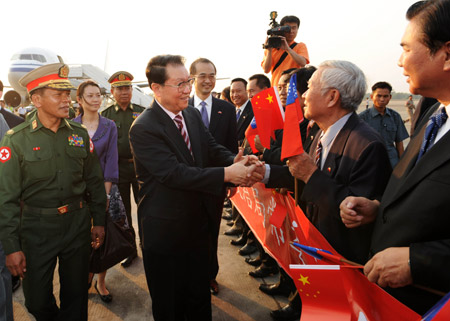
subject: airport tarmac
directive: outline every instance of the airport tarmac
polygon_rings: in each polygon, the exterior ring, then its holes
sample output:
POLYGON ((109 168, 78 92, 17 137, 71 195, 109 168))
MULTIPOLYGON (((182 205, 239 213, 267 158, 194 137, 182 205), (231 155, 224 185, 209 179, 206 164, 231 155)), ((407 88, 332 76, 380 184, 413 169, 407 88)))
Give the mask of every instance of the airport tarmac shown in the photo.
MULTIPOLYGON (((277 309, 287 304, 287 299, 283 297, 273 297, 265 294, 258 289, 260 282, 273 283, 278 281, 278 274, 264 279, 254 279, 247 273, 255 268, 244 262, 244 258, 237 253, 239 248, 230 244, 230 240, 234 238, 223 234, 228 228, 226 221, 222 220, 218 251, 220 269, 217 279, 221 290, 217 296, 212 295, 212 313, 214 321, 267 321, 272 320, 269 314, 271 310, 277 309)), ((102 302, 94 287, 95 279, 89 291, 88 312, 90 321, 131 321, 154 320, 151 311, 151 303, 143 266, 142 254, 139 248, 138 258, 128 268, 124 268, 119 264, 108 270, 106 280, 107 288, 113 296, 113 301, 109 304, 102 302)), ((33 316, 28 313, 24 305, 22 286, 13 294, 14 316, 14 321, 28 321, 35 320, 33 316)), ((59 304, 59 290, 58 275, 55 271, 54 286, 54 294, 59 304)), ((136 230, 136 215, 133 224, 136 230)), ((133 213, 136 213, 136 206, 133 206, 133 213)), ((182 269, 182 261, 179 268, 182 269)))

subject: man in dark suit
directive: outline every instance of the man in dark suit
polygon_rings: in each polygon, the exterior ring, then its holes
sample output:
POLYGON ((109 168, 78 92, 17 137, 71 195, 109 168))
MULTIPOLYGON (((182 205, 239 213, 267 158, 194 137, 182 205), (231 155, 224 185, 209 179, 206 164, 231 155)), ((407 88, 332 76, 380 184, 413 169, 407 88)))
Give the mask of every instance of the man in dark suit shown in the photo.
MULTIPOLYGON (((292 175, 305 184, 301 188, 301 199, 306 205, 305 214, 338 252, 348 259, 361 263, 366 262, 372 226, 366 226, 353 230, 348 230, 340 220, 339 205, 346 196, 357 195, 379 198, 383 192, 391 172, 391 168, 384 143, 379 134, 358 118, 355 112, 364 96, 367 87, 364 75, 358 67, 348 61, 326 61, 320 65, 309 81, 308 90, 304 93, 305 101, 304 115, 306 119, 314 120, 321 130, 312 143, 309 155, 305 153, 289 158, 288 165, 292 175)), ((288 183, 294 184, 289 176, 288 167, 271 166, 269 186, 284 186, 288 183)))
MULTIPOLYGON (((9 128, 11 129, 20 124, 24 121, 24 119, 6 110, 0 106, 0 114, 2 114, 7 123, 9 128)), ((2 98, 4 86, 2 82, 0 80, 0 99, 2 98)))
POLYGON ((247 81, 242 78, 236 78, 231 81, 230 90, 231 99, 236 108, 237 130, 237 137, 239 146, 241 146, 245 138, 245 132, 254 116, 251 103, 248 97, 246 89, 247 85, 247 81))
POLYGON ((193 81, 184 65, 184 58, 180 56, 165 55, 152 58, 147 66, 146 75, 155 97, 152 107, 143 112, 130 128, 130 139, 139 185, 139 195, 138 216, 140 232, 143 238, 143 258, 147 281, 152 301, 154 320, 211 320, 211 312, 209 282, 209 233, 208 217, 214 215, 215 208, 214 201, 210 196, 218 197, 222 195, 224 182, 229 182, 239 185, 248 185, 257 164, 246 167, 251 162, 258 163, 255 157, 238 155, 235 159, 234 154, 216 142, 204 125, 200 113, 196 109, 188 106, 189 96, 193 81))
POLYGON ((440 298, 433 289, 448 293, 450 289, 450 276, 448 272, 450 264, 450 200, 449 196, 450 174, 450 123, 447 119, 450 106, 450 18, 450 0, 438 0, 436 1, 420 1, 409 8, 406 15, 409 22, 401 42, 404 50, 398 62, 408 80, 410 92, 427 97, 435 97, 439 102, 424 119, 431 119, 419 125, 406 150, 395 169, 381 201, 353 197, 344 200, 341 206, 341 214, 343 221, 349 227, 357 227, 368 222, 375 222, 370 254, 375 256, 365 265, 364 272, 370 281, 378 283, 395 297, 417 312, 422 314, 432 307, 440 298), (430 137, 431 128, 436 133, 430 137))
MULTIPOLYGON (((192 63, 189 70, 191 78, 195 79, 194 85, 195 91, 194 95, 189 100, 189 105, 193 106, 199 110, 201 114, 203 123, 217 142, 222 145, 235 154, 238 152, 238 148, 236 132, 236 120, 235 107, 229 102, 213 97, 211 93, 215 86, 216 78, 216 67, 211 61, 205 58, 199 58, 192 63)), ((218 294, 219 288, 216 279, 219 269, 217 254, 218 238, 224 201, 226 196, 226 190, 224 186, 222 195, 216 199, 216 210, 215 214, 211 219, 211 232, 210 265, 211 269, 210 274, 210 289, 213 294, 218 294)))

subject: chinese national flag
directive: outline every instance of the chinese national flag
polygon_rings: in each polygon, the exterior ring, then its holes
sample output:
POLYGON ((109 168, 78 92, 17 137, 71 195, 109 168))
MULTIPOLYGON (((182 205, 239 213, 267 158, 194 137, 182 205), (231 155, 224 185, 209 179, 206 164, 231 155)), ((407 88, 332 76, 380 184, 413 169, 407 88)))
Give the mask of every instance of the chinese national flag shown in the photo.
POLYGON ((255 154, 259 151, 256 149, 255 142, 255 138, 257 134, 258 136, 258 129, 256 125, 255 119, 253 118, 245 133, 245 136, 248 142, 252 149, 253 153, 255 153, 255 154))
POLYGON ((270 149, 270 137, 275 138, 274 134, 274 130, 283 128, 284 116, 284 112, 277 92, 273 86, 256 94, 251 101, 255 119, 258 128, 259 136, 261 143, 265 148, 270 149))
POLYGON ((283 135, 281 154, 281 160, 294 156, 304 153, 302 142, 299 124, 303 119, 303 113, 300 104, 297 90, 296 86, 297 80, 297 75, 295 74, 291 77, 289 87, 285 115, 285 119, 283 135))
POLYGON ((403 321, 420 320, 420 316, 391 296, 377 285, 368 281, 360 271, 336 265, 290 265, 290 272, 302 299, 302 321, 341 320, 353 321, 362 320, 379 321, 390 320, 403 321))
POLYGON ((445 321, 450 320, 450 292, 449 292, 431 309, 425 314, 421 320, 426 321, 445 321))

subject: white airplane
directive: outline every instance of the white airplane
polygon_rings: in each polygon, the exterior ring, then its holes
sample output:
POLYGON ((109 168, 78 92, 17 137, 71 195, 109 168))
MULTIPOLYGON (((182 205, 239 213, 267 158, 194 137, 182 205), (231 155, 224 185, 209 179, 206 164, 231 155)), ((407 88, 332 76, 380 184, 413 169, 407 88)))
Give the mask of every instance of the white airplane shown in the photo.
MULTIPOLYGON (((32 70, 43 65, 53 63, 64 62, 60 56, 49 50, 40 48, 31 47, 22 50, 16 53, 12 56, 8 77, 9 83, 13 89, 5 93, 4 98, 7 105, 15 107, 20 105, 25 106, 29 105, 29 98, 26 89, 19 84, 19 79, 32 70)), ((82 82, 87 79, 91 79, 97 82, 108 98, 104 103, 105 106, 111 98, 110 84, 108 82, 110 75, 98 67, 88 64, 81 64, 73 65, 69 64, 69 79, 75 88, 82 82)), ((133 92, 132 103, 145 107, 149 107, 153 99, 150 95, 144 93, 138 85, 133 85, 133 92)), ((75 101, 75 93, 73 90, 71 98, 75 101)))

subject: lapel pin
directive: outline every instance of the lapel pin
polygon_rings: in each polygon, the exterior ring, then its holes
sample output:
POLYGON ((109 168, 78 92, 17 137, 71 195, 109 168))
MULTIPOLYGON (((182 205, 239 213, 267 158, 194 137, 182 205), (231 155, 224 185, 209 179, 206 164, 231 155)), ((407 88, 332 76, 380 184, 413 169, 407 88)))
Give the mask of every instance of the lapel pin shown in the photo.
POLYGON ((329 167, 327 168, 328 172, 331 172, 331 167, 329 167))

